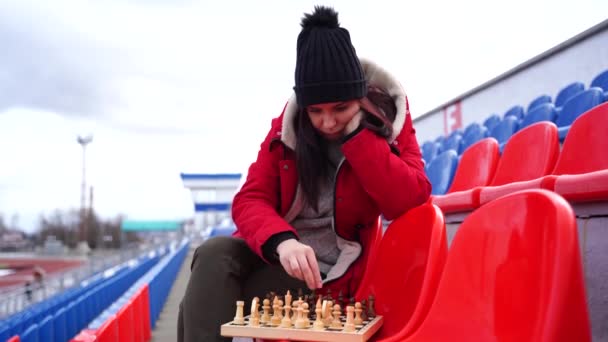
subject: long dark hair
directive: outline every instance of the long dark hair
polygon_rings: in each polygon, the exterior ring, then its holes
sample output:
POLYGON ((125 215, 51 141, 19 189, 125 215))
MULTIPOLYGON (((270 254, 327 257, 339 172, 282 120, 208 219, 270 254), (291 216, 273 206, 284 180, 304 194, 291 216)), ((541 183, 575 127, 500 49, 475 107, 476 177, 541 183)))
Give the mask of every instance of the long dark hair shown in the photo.
MULTIPOLYGON (((297 142, 296 147, 296 162, 299 183, 305 199, 314 209, 318 211, 318 200, 322 184, 331 178, 328 155, 327 142, 318 132, 312 124, 305 108, 299 108, 295 122, 295 126, 297 142)), ((392 123, 395 119, 397 110, 393 99, 384 91, 375 87, 369 87, 367 97, 360 99, 361 107, 367 114, 362 121, 362 125, 379 135, 388 138, 393 132, 392 123)))

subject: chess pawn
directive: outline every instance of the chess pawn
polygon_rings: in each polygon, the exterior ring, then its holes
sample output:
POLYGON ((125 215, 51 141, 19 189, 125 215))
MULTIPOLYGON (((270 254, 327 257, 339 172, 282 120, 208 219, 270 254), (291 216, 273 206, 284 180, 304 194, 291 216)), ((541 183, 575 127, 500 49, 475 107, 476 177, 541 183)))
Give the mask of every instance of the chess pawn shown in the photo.
POLYGON ((261 322, 264 323, 269 323, 270 321, 270 300, 268 299, 264 299, 263 304, 263 314, 261 318, 261 322))
POLYGON ((236 314, 233 321, 234 321, 234 324, 244 325, 245 324, 243 307, 244 307, 244 301, 237 301, 236 304, 237 308, 236 309, 236 314))
POLYGON ((342 324, 340 319, 341 311, 340 306, 339 304, 335 304, 333 308, 333 319, 331 323, 331 327, 334 328, 342 328, 342 324))
POLYGON ((368 304, 368 308, 367 315, 371 321, 376 315, 374 305, 375 299, 373 295, 370 295, 368 299, 369 299, 368 304))
POLYGON ((259 326, 259 310, 258 312, 259 304, 259 298, 255 296, 252 302, 251 310, 250 314, 249 325, 255 327, 259 326))
MULTIPOLYGON (((322 309, 321 298, 319 297, 318 301, 317 301, 315 309, 316 317, 315 321, 313 324, 313 330, 324 330, 325 325, 322 319, 322 315, 323 311, 322 309)), ((323 303, 326 304, 326 302, 323 303)))
POLYGON ((346 311, 347 312, 346 316, 346 320, 343 331, 346 332, 351 332, 355 331, 354 314, 354 307, 352 306, 347 306, 346 311))
POLYGON ((354 324, 357 325, 361 325, 363 324, 363 320, 361 315, 363 310, 360 302, 356 302, 358 303, 355 303, 355 310, 354 308, 355 313, 354 324))

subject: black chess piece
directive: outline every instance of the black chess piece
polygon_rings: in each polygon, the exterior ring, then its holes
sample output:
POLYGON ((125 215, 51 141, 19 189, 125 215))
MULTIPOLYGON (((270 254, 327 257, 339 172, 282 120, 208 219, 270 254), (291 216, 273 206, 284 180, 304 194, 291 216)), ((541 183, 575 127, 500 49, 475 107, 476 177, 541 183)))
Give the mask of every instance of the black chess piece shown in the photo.
POLYGON ((376 315, 374 306, 375 298, 373 295, 369 295, 369 299, 368 297, 369 302, 368 311, 367 309, 368 317, 371 319, 375 317, 376 315))

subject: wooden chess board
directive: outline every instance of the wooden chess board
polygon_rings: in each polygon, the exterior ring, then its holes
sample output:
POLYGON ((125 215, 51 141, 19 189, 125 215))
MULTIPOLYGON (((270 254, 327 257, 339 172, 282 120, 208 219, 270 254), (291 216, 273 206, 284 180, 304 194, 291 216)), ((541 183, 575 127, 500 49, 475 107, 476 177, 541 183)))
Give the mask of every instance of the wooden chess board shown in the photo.
MULTIPOLYGON (((327 327, 322 330, 312 330, 312 324, 315 319, 312 319, 308 328, 285 328, 262 323, 259 327, 248 326, 249 316, 246 316, 244 325, 235 324, 233 320, 221 326, 221 335, 225 337, 244 337, 270 339, 285 339, 294 341, 337 342, 364 342, 370 339, 382 326, 383 320, 383 316, 377 316, 370 320, 364 320, 362 325, 355 326, 355 331, 351 332, 345 332, 339 329, 327 327)), ((345 316, 340 316, 343 325, 346 319, 345 316)))

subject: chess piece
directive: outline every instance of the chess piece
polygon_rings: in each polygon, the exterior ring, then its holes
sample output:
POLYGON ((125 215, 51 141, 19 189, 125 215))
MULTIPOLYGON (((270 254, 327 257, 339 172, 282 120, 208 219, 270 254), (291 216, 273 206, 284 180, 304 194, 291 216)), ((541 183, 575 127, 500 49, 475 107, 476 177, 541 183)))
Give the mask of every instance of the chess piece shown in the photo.
POLYGON ((331 289, 328 289, 326 294, 327 300, 333 301, 333 299, 331 295, 331 289))
POLYGON ((333 302, 329 300, 330 301, 326 301, 326 304, 324 314, 324 321, 325 327, 329 327, 330 326, 333 319, 332 314, 333 302))
POLYGON ((234 321, 234 324, 244 325, 245 324, 243 308, 244 308, 244 301, 237 301, 236 304, 237 308, 236 309, 236 314, 233 321, 234 321))
POLYGON ((341 311, 340 306, 339 304, 335 304, 333 307, 333 319, 331 323, 331 327, 334 328, 342 328, 342 324, 340 319, 341 311))
MULTIPOLYGON (((322 316, 323 310, 321 302, 321 298, 319 297, 316 304, 315 310, 316 318, 313 324, 313 330, 324 330, 325 325, 322 319, 323 318, 322 316)), ((324 304, 326 303, 325 301, 324 304)))
POLYGON ((362 311, 363 309, 361 316, 363 321, 367 320, 367 303, 366 299, 364 299, 361 301, 362 307, 362 311))
POLYGON ((347 312, 346 316, 346 320, 343 331, 346 332, 354 332, 355 330, 354 315, 354 307, 350 305, 346 307, 346 312, 347 312))
POLYGON ((276 296, 275 295, 275 300, 274 298, 272 309, 273 307, 273 314, 270 321, 270 325, 275 326, 279 326, 281 322, 281 319, 279 315, 280 309, 279 302, 276 296))
POLYGON ((264 323, 269 323, 270 321, 270 300, 268 299, 264 299, 263 304, 263 314, 261 318, 261 322, 264 323))
POLYGON ((259 310, 258 312, 259 306, 259 299, 258 297, 254 297, 252 301, 251 310, 250 312, 249 325, 255 327, 259 326, 259 310))
POLYGON ((303 309, 302 313, 305 326, 308 327, 310 326, 309 313, 309 306, 306 302, 302 304, 302 309, 303 309))
POLYGON ((278 302, 279 310, 278 315, 280 320, 282 320, 283 316, 283 311, 284 305, 283 301, 279 299, 278 302))
POLYGON ((338 296, 337 304, 342 306, 344 305, 343 296, 342 290, 340 290, 338 296))
POLYGON ((354 324, 357 325, 361 325, 363 324, 363 320, 361 315, 363 310, 362 308, 362 304, 360 302, 356 302, 358 303, 355 303, 355 313, 354 324))
POLYGON ((374 305, 375 299, 373 295, 369 295, 369 302, 367 314, 370 320, 374 318, 376 315, 374 305))
POLYGON ((297 317, 295 321, 295 328, 300 329, 307 328, 306 323, 303 317, 303 304, 297 307, 297 317))

